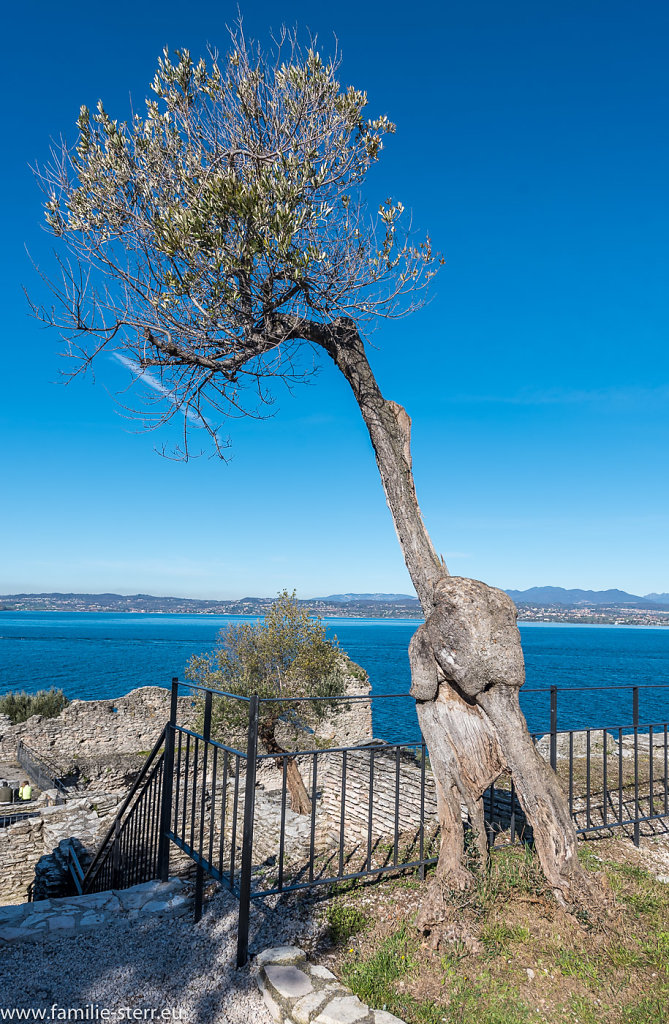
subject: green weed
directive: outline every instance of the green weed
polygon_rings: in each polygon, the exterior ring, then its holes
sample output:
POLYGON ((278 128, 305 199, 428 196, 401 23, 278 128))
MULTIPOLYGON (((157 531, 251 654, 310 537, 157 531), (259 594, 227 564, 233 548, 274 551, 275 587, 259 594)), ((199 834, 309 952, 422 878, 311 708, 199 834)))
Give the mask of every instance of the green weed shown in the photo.
POLYGON ((665 987, 656 994, 635 1001, 622 1008, 622 1024, 661 1024, 669 1019, 669 988, 665 987))
POLYGON ((555 960, 563 975, 575 977, 585 981, 593 981, 598 979, 598 969, 595 961, 585 953, 581 953, 574 950, 562 949, 557 952, 555 960))
POLYGON ((530 933, 528 929, 522 926, 509 926, 504 922, 488 922, 482 927, 480 938, 489 953, 500 954, 505 954, 513 943, 519 943, 530 942, 530 933))
POLYGON ((339 903, 333 903, 328 907, 327 916, 331 939, 335 945, 342 944, 356 934, 363 930, 367 923, 367 918, 363 913, 355 908, 339 903))

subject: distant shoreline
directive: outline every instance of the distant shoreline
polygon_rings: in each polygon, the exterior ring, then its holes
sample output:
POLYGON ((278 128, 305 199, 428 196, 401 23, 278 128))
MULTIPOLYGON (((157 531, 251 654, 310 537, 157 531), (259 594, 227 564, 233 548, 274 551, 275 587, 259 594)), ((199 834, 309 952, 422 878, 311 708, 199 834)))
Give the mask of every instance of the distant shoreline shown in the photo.
MULTIPOLYGON (((0 608, 0 613, 4 612, 8 616, 50 615, 129 617, 134 616, 144 618, 158 617, 173 618, 181 617, 209 619, 245 619, 262 617, 264 612, 260 610, 251 610, 243 612, 146 610, 104 609, 88 610, 63 608, 57 609, 46 609, 42 608, 22 609, 0 608)), ((648 622, 590 621, 579 615, 579 621, 560 619, 526 619, 519 615, 518 625, 525 627, 599 628, 608 629, 639 629, 662 630, 669 627, 669 615, 664 621, 648 622)), ((376 624, 417 625, 425 621, 423 617, 394 614, 381 616, 364 613, 341 615, 314 609, 314 614, 328 622, 365 621, 376 624)))

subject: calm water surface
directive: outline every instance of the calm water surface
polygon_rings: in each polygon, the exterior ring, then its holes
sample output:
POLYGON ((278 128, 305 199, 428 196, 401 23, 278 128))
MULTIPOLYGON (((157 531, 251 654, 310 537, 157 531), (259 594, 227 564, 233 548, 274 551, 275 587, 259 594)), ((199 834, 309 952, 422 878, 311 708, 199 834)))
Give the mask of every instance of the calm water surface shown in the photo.
MULTIPOLYGON (((241 617, 221 616, 43 612, 0 612, 0 694, 16 688, 31 691, 56 686, 72 698, 118 697, 141 685, 168 686, 172 675, 182 677, 189 657, 212 649, 219 631, 234 622, 249 621, 241 617)), ((606 627, 520 624, 528 678, 520 699, 531 730, 545 730, 548 722, 548 694, 527 692, 555 684, 573 690, 560 696, 558 726, 562 728, 631 725, 631 690, 581 691, 582 687, 620 687, 653 685, 652 689, 640 690, 640 721, 657 723, 669 721, 669 628, 606 627)), ((341 647, 369 673, 374 693, 407 693, 410 683, 407 649, 416 620, 325 619, 329 635, 337 635, 341 647)), ((374 702, 374 732, 388 740, 414 740, 419 734, 411 699, 394 699, 374 702)))

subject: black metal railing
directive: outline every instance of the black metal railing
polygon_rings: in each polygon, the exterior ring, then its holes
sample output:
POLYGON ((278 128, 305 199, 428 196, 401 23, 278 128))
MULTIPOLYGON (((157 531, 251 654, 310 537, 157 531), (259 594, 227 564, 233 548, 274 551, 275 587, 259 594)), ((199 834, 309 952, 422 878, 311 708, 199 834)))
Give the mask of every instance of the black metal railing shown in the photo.
MULTIPOLYGON (((241 966, 247 959, 251 902, 271 895, 407 870, 423 874, 437 860, 438 832, 435 785, 424 740, 309 748, 270 754, 259 750, 259 720, 265 700, 240 696, 172 680, 170 719, 81 883, 84 892, 127 886, 156 877, 168 879, 171 847, 179 848, 196 866, 195 917, 201 917, 205 874, 217 880, 239 898, 237 961, 241 966), (244 742, 225 743, 212 736, 212 702, 221 698, 245 706, 246 734, 244 742), (179 685, 202 701, 202 729, 179 722, 179 685), (291 809, 289 777, 296 765, 309 801, 309 813, 299 814, 291 809), (266 785, 256 787, 258 772, 266 785)), ((639 843, 642 828, 653 829, 669 819, 668 724, 640 720, 638 687, 629 687, 632 699, 629 719, 624 725, 563 729, 559 711, 569 717, 565 694, 575 695, 577 689, 552 687, 528 692, 548 696, 548 729, 532 734, 548 761, 565 783, 577 832, 586 839, 607 830, 621 829, 639 843)), ((500 778, 483 796, 485 830, 491 847, 533 839, 511 779, 500 778)), ((342 697, 342 704, 404 698, 413 705, 407 693, 342 697)))
MULTIPOLYGON (((307 749, 272 754, 259 751, 258 719, 263 705, 276 699, 247 698, 185 683, 188 693, 199 694, 203 702, 201 733, 177 722, 179 680, 174 680, 165 748, 165 777, 171 781, 163 789, 160 877, 168 878, 170 843, 187 854, 196 865, 195 917, 201 917, 204 874, 219 881, 240 899, 237 961, 241 966, 248 956, 248 931, 251 900, 282 893, 407 870, 420 872, 436 862, 436 792, 423 739, 391 744, 379 743, 307 749), (212 700, 221 698, 247 704, 247 724, 245 750, 211 737, 212 700), (297 765, 308 794, 310 813, 298 815, 289 808, 289 765, 297 765), (273 808, 256 789, 256 774, 274 764, 273 808), (322 843, 326 832, 332 841, 322 843)), ((512 841, 523 835, 522 811, 513 793, 491 790, 487 796, 486 828, 509 827, 512 841)), ((404 694, 342 697, 343 704, 408 697, 404 694)))
MULTIPOLYGON (((669 817, 669 750, 668 723, 640 719, 640 692, 669 690, 669 686, 648 684, 644 686, 588 687, 553 687, 526 692, 549 694, 550 714, 548 757, 551 766, 564 781, 568 789, 569 806, 578 834, 585 836, 621 828, 639 845, 642 825, 659 824, 669 817), (629 717, 626 722, 581 729, 558 729, 558 697, 601 691, 630 696, 629 717)), ((540 734, 534 732, 533 737, 537 741, 540 734)))
POLYGON ((112 888, 124 888, 157 878, 159 874, 159 850, 161 838, 160 817, 164 777, 164 758, 163 747, 167 733, 164 728, 123 803, 81 881, 82 892, 86 893, 103 891, 112 888))
POLYGON ((4 828, 29 818, 39 816, 39 811, 33 810, 35 811, 20 811, 8 813, 0 813, 0 828, 4 828))
POLYGON ((57 765, 44 755, 31 748, 20 739, 17 745, 16 757, 18 762, 30 777, 35 785, 42 791, 56 788, 60 793, 64 793, 68 790, 62 780, 62 773, 57 765))

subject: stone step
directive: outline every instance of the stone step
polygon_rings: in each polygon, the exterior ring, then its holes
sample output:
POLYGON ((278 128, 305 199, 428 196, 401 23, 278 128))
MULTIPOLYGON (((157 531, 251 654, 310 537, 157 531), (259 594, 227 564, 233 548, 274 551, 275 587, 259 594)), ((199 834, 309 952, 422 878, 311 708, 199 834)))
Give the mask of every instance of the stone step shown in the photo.
POLYGON ((277 1024, 376 1024, 404 1024, 400 1019, 383 1010, 374 1010, 360 1000, 347 988, 338 982, 334 975, 326 968, 308 963, 304 951, 296 947, 286 946, 267 949, 257 957, 256 964, 260 969, 256 979, 266 1005, 277 1024))
POLYGON ((48 935, 71 936, 86 930, 104 928, 115 919, 135 919, 140 916, 163 913, 178 915, 188 912, 192 906, 190 887, 180 879, 172 878, 167 882, 151 881, 123 890, 111 890, 79 896, 56 898, 8 906, 0 907, 0 942, 13 942, 39 939, 48 935))

